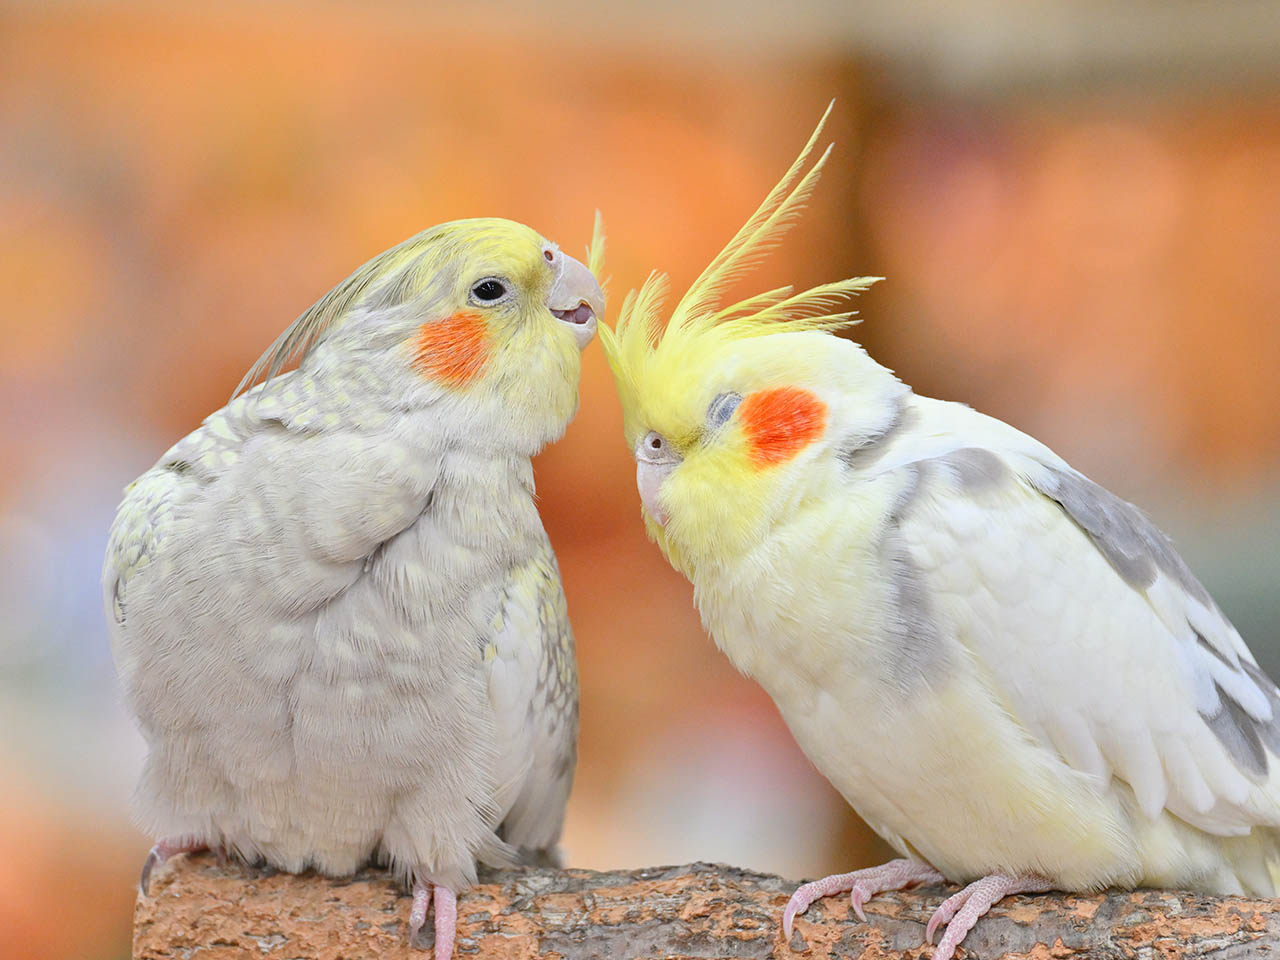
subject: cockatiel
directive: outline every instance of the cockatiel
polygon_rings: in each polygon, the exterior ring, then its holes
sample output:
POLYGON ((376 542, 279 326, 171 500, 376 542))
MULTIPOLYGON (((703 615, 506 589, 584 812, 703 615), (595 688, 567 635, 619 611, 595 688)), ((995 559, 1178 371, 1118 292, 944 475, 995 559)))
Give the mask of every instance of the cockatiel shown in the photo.
POLYGON ((658 320, 667 280, 656 273, 627 298, 614 332, 601 328, 602 343, 616 378, 647 529, 672 564, 691 580, 702 622, 733 663, 764 686, 808 757, 903 860, 806 884, 794 893, 782 919, 789 940, 794 917, 820 896, 850 891, 855 912, 876 893, 943 879, 968 885, 937 908, 926 931, 949 924, 933 957, 947 960, 978 918, 1001 897, 1017 892, 1153 885, 1227 894, 1274 895, 1280 849, 1280 693, 1169 542, 1138 510, 1086 478, 1037 440, 965 406, 918 396, 853 343, 832 334, 851 320, 838 304, 876 278, 851 278, 795 294, 788 286, 721 307, 724 287, 751 267, 795 218, 826 158, 802 172, 820 134, 816 131, 794 166, 679 302, 663 333, 658 320))
MULTIPOLYGON (((158 839, 143 869, 143 893, 152 868, 174 854, 208 847, 288 870, 348 875, 373 857, 413 884, 410 937, 421 927, 434 889, 436 958, 452 955, 457 891, 475 879, 477 860, 498 864, 543 852, 554 856, 576 759, 577 687, 573 642, 556 561, 535 506, 531 456, 562 434, 577 408, 580 358, 604 309, 604 294, 592 271, 526 226, 494 218, 434 226, 371 260, 318 301, 285 331, 241 385, 267 379, 209 417, 128 488, 111 531, 102 584, 115 664, 150 750, 135 797, 141 825, 158 839), (278 373, 298 353, 298 370, 278 373)), ((589 263, 599 270, 604 241, 598 218, 589 263)))

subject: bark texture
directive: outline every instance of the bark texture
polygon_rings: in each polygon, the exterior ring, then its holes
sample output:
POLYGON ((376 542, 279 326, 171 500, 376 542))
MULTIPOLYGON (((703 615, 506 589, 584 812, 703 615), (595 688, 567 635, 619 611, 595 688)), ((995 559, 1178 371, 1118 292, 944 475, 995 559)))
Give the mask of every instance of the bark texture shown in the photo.
MULTIPOLYGON (((931 954, 923 942, 924 924, 945 893, 934 887, 878 897, 866 906, 870 924, 857 922, 844 896, 815 903, 798 921, 790 944, 783 942, 779 919, 794 882, 727 866, 698 864, 618 872, 536 869, 490 872, 459 899, 456 958, 598 958, 616 960, 647 958, 861 958, 865 960, 922 960, 931 954)), ((410 899, 380 871, 369 870, 344 880, 274 873, 236 865, 220 865, 208 854, 174 859, 152 876, 151 897, 138 899, 134 921, 134 956, 143 960, 304 960, 355 960, 377 957, 429 960, 430 921, 413 948, 405 941, 410 899)), ((962 955, 971 960, 1268 960, 1280 960, 1280 901, 1210 897, 1171 891, 1141 891, 1092 896, 1051 894, 1009 898, 994 908, 969 935, 962 955)))

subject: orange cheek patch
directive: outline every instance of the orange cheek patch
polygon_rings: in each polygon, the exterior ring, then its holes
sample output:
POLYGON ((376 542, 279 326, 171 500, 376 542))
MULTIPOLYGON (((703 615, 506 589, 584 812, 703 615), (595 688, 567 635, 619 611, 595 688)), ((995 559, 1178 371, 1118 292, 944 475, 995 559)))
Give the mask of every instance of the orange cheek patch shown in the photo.
POLYGON ((782 463, 792 458, 824 432, 827 420, 827 407, 812 392, 792 387, 782 387, 757 391, 744 398, 738 413, 748 440, 752 461, 759 467, 782 463))
POLYGON ((483 370, 489 359, 488 335, 483 318, 478 313, 463 311, 441 320, 422 324, 415 339, 413 363, 416 369, 428 376, 456 386, 461 386, 475 379, 483 370))

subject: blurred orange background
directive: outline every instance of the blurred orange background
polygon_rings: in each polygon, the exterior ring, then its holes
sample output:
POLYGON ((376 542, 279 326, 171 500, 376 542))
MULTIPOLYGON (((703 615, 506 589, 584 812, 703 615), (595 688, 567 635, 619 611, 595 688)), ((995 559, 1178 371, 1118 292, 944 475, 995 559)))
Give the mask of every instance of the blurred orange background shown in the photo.
MULTIPOLYGON (((835 154, 808 214, 751 286, 875 273, 889 278, 862 298, 858 339, 922 393, 962 400, 1036 435, 1096 479, 1141 504, 1170 532, 1273 675, 1280 669, 1280 481, 1280 139, 1280 31, 1268 3, 981 3, 729 5, 638 4, 223 4, 62 2, 0 5, 0 364, 0 728, 0 957, 125 958, 134 885, 149 840, 128 826, 128 798, 144 747, 118 701, 97 588, 102 551, 121 488, 226 399, 254 358, 299 313, 366 258, 437 221, 488 214, 524 221, 576 254, 587 244, 594 209, 606 216, 611 302, 657 267, 685 286, 765 195, 833 95, 835 154)), ((730 668, 700 628, 687 585, 645 540, 613 387, 598 346, 586 352, 581 411, 565 438, 536 462, 543 516, 561 561, 583 676, 581 756, 564 842, 570 865, 611 867, 719 859, 799 878, 870 864, 885 853, 798 751, 765 694, 730 668)))

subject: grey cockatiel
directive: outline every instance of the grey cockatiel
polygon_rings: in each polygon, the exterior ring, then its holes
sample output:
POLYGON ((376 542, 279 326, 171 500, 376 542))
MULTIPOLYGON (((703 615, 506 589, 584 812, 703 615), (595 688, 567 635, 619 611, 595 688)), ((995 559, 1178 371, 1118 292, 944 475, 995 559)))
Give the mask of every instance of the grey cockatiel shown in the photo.
MULTIPOLYGON (((136 797, 140 823, 158 839, 142 875, 174 853, 212 847, 288 870, 344 875, 375 857, 415 884, 410 935, 422 924, 434 889, 437 958, 452 954, 456 891, 474 880, 477 860, 501 863, 557 844, 575 761, 577 689, 573 642, 555 558, 535 507, 530 457, 562 433, 576 409, 580 359, 605 302, 592 271, 525 226, 503 220, 468 220, 434 227, 373 259, 319 301, 283 334, 246 381, 266 370, 266 381, 217 411, 129 487, 112 528, 102 581, 113 653, 124 690, 150 748, 136 797), (277 376, 280 365, 299 352, 300 368, 277 376)), ((599 262, 603 239, 598 227, 590 261, 599 262)))

